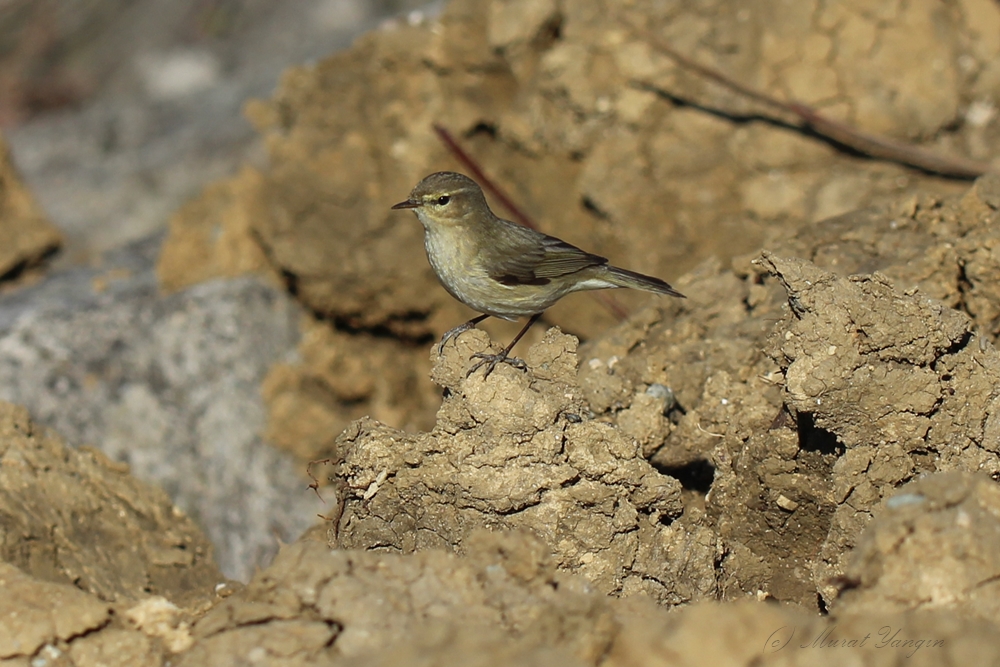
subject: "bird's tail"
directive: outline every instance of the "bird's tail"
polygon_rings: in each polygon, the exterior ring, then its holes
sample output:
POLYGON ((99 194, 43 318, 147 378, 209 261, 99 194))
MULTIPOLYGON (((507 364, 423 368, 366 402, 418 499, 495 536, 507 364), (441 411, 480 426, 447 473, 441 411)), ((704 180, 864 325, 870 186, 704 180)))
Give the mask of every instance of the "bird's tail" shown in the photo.
POLYGON ((619 287, 631 288, 683 298, 687 298, 661 279, 620 268, 608 265, 606 274, 604 278, 609 282, 619 287))

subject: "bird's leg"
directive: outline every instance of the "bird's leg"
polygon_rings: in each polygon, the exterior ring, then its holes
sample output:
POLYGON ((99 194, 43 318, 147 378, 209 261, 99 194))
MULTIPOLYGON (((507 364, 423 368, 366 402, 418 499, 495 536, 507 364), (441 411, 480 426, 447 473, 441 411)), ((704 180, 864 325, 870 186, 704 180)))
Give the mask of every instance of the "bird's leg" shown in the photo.
POLYGON ((443 354, 444 347, 447 341, 473 328, 479 323, 488 318, 489 314, 484 314, 473 318, 466 322, 458 326, 451 329, 444 334, 438 346, 438 357, 443 354))
POLYGON ((499 363, 507 363, 521 370, 527 370, 527 366, 523 360, 508 356, 512 349, 528 330, 540 317, 541 312, 531 316, 528 321, 522 329, 514 338, 507 347, 498 354, 476 353, 471 358, 477 358, 481 360, 472 367, 468 372, 466 377, 470 376, 481 367, 485 365, 484 381, 499 363))

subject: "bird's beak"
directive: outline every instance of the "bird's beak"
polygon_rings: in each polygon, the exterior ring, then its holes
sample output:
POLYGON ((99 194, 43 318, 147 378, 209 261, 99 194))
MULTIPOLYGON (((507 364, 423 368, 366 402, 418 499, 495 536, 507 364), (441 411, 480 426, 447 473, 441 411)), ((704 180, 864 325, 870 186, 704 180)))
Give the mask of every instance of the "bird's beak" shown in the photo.
POLYGON ((419 202, 410 199, 396 204, 391 207, 392 210, 407 209, 414 209, 420 207, 422 204, 419 202))

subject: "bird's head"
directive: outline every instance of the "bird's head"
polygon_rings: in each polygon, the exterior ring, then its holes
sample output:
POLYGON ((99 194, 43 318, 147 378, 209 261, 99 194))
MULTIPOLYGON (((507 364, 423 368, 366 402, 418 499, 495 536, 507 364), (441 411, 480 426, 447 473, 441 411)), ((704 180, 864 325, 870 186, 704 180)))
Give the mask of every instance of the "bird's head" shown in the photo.
POLYGON ((480 215, 493 216, 480 187, 475 181, 461 174, 453 172, 437 172, 426 177, 415 186, 408 199, 393 206, 392 209, 413 209, 426 228, 436 225, 450 225, 473 221, 480 215))

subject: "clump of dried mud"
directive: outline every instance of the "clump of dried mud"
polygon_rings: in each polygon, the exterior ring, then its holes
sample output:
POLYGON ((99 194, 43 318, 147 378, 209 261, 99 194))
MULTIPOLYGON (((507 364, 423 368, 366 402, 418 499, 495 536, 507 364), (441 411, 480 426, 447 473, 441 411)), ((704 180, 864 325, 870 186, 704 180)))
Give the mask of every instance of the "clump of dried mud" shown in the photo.
MULTIPOLYGON (((651 599, 660 605, 754 598, 797 604, 791 621, 769 616, 766 605, 686 607, 678 615, 700 642, 731 613, 753 628, 719 652, 748 660, 787 647, 790 638, 770 634, 785 627, 801 634, 794 661, 809 662, 813 638, 880 636, 885 647, 916 656, 929 638, 955 629, 961 638, 934 643, 926 664, 947 660, 940 648, 965 644, 985 658, 992 656, 982 637, 1000 620, 992 596, 997 565, 991 555, 999 545, 1000 449, 995 431, 1000 357, 971 314, 928 296, 911 276, 918 242, 926 248, 928 229, 942 246, 957 249, 916 273, 928 284, 992 298, 963 272, 983 242, 1000 231, 999 178, 985 176, 961 198, 912 200, 836 219, 809 254, 831 267, 867 263, 878 272, 843 277, 807 260, 779 255, 817 236, 812 229, 728 270, 711 261, 677 283, 692 298, 643 311, 579 351, 573 338, 553 329, 527 353, 528 372, 502 366, 489 380, 465 375, 470 356, 492 345, 481 332, 465 334, 436 361, 433 377, 446 391, 434 430, 415 435, 366 419, 357 422, 338 439, 333 489, 340 499, 326 536, 333 547, 409 555, 439 548, 465 555, 479 528, 526 531, 542 539, 559 574, 584 578, 595 592, 626 600, 651 599), (756 612, 773 624, 766 633, 747 618, 756 612), (837 629, 807 612, 830 612, 837 629), (647 505, 645 487, 663 490, 647 505)), ((665 664, 687 664, 673 652, 685 642, 675 638, 658 647, 674 656, 665 664)), ((878 654, 859 650, 859 659, 875 661, 878 654)))
MULTIPOLYGON (((642 595, 608 596, 596 589, 589 571, 569 572, 546 535, 469 527, 458 555, 449 548, 423 548, 409 554, 385 553, 385 549, 335 549, 308 537, 284 548, 274 563, 243 588, 223 597, 204 589, 181 608, 160 596, 126 595, 113 604, 91 592, 0 562, 0 665, 209 665, 232 664, 319 665, 502 664, 606 666, 729 664, 837 665, 848 655, 856 664, 873 665, 904 661, 920 665, 954 664, 962 660, 991 665, 998 659, 996 606, 989 592, 996 578, 995 555, 1000 526, 996 483, 983 476, 955 472, 932 475, 910 484, 889 500, 864 535, 848 572, 850 586, 826 618, 795 605, 780 605, 746 599, 725 603, 706 601, 669 611, 642 595), (967 549, 982 556, 981 561, 962 558, 967 549)), ((566 337, 556 333, 537 349, 535 362, 544 362, 566 337)), ((388 477, 368 500, 393 493, 388 477)), ((73 453, 47 448, 48 464, 73 453)), ((14 446, 5 453, 4 467, 15 468, 14 446)), ((21 413, 12 411, 20 427, 32 428, 21 413)), ((7 443, 12 433, 4 428, 0 435, 7 443)))
POLYGON ((527 354, 528 374, 505 365, 484 381, 480 373, 465 378, 469 355, 488 349, 486 334, 464 335, 435 366, 434 378, 446 391, 434 431, 413 436, 368 420, 357 421, 337 442, 343 461, 336 474, 349 498, 335 531, 338 547, 389 549, 406 553, 430 547, 445 547, 462 552, 466 535, 484 526, 497 530, 528 529, 554 548, 554 563, 564 570, 584 574, 597 590, 606 593, 649 591, 658 600, 678 603, 714 595, 715 535, 671 521, 682 513, 680 482, 656 471, 643 456, 636 442, 609 424, 595 421, 576 381, 576 339, 553 329, 527 354))
POLYGON ((216 595, 234 590, 214 565, 211 544, 193 522, 171 504, 164 492, 130 477, 126 466, 112 462, 96 449, 69 450, 55 435, 33 423, 24 409, 0 402, 0 654, 0 665, 25 665, 50 660, 66 653, 72 665, 121 664, 160 664, 163 654, 189 646, 188 625, 211 605, 216 595))

